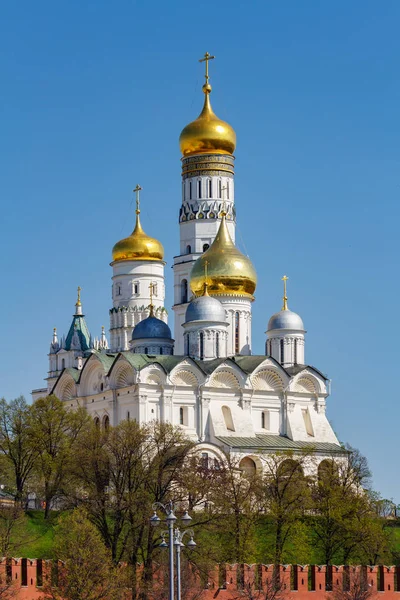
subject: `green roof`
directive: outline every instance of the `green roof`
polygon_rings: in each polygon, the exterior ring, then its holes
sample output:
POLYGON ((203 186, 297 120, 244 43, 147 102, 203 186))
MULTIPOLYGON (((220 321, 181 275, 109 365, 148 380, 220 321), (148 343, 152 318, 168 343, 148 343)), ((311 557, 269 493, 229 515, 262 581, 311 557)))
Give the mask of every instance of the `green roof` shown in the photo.
POLYGON ((294 441, 285 436, 273 435, 265 435, 261 434, 254 437, 217 436, 217 439, 230 448, 236 449, 268 450, 277 452, 284 451, 311 451, 329 453, 346 454, 347 452, 344 448, 337 444, 325 442, 314 442, 294 441))
POLYGON ((79 340, 82 351, 86 351, 90 349, 90 334, 86 323, 83 315, 74 315, 69 331, 66 338, 64 347, 67 351, 71 350, 71 346, 72 340, 76 330, 79 340))

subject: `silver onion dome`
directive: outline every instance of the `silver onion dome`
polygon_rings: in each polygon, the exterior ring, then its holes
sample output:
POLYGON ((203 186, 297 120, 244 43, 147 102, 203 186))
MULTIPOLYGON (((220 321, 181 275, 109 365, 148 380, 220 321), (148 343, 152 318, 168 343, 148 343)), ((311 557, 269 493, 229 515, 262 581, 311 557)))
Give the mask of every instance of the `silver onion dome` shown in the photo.
POLYGON ((147 338, 172 339, 171 331, 168 325, 161 320, 153 316, 150 316, 145 319, 139 322, 135 327, 132 334, 132 340, 135 340, 147 338))
POLYGON ((226 315, 225 310, 220 301, 208 295, 204 295, 199 297, 194 298, 187 307, 185 319, 185 323, 199 321, 226 322, 226 315))
POLYGON ((302 320, 300 316, 296 313, 292 311, 287 309, 274 314, 270 319, 268 323, 268 327, 267 331, 279 329, 285 329, 301 331, 305 331, 304 325, 302 320))

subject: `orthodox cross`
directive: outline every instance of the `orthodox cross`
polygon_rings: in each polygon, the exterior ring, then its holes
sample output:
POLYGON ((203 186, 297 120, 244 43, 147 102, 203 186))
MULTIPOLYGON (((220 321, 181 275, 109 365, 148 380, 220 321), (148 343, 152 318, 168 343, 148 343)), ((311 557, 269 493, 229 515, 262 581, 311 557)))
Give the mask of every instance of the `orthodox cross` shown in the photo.
POLYGON ((207 282, 208 276, 208 269, 209 261, 207 260, 205 260, 204 265, 204 272, 205 276, 204 287, 204 294, 202 295, 208 295, 208 280, 207 282))
POLYGON ((139 214, 140 212, 140 199, 139 195, 142 188, 138 183, 133 191, 136 195, 136 214, 139 214))
POLYGON ((208 52, 206 52, 203 58, 198 61, 201 62, 205 62, 205 74, 206 84, 208 84, 209 76, 209 64, 208 64, 210 60, 215 59, 215 56, 211 56, 208 52))
POLYGON ((81 289, 80 285, 79 287, 78 285, 77 292, 78 293, 76 305, 79 306, 81 305, 80 295, 81 289))
POLYGON ((221 193, 223 202, 222 205, 222 211, 225 215, 227 214, 226 205, 226 198, 227 186, 225 186, 221 188, 221 193))
POLYGON ((284 283, 284 288, 283 305, 282 310, 288 310, 287 299, 288 301, 287 294, 287 282, 288 278, 285 274, 282 278, 282 280, 284 283))
POLYGON ((150 316, 153 316, 153 294, 155 290, 155 285, 152 281, 149 285, 150 295, 150 316))

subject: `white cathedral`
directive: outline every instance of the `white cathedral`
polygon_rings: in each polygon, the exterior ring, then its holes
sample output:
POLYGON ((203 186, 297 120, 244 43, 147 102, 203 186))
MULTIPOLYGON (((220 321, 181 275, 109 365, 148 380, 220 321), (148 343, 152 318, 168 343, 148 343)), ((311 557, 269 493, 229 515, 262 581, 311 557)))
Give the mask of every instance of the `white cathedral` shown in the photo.
POLYGON ((300 316, 288 309, 285 277, 282 309, 269 319, 264 355, 253 355, 252 350, 252 305, 257 282, 255 270, 249 258, 235 247, 236 221, 234 175, 235 132, 231 126, 217 117, 211 107, 208 62, 212 57, 206 53, 206 80, 203 86, 204 106, 198 118, 184 128, 180 136, 182 159, 182 203, 179 213, 180 241, 179 255, 174 258, 174 340, 167 322, 169 316, 165 308, 164 251, 161 243, 144 232, 140 220, 139 185, 136 189, 136 223, 132 234, 115 244, 112 253, 112 307, 110 311, 109 343, 103 327, 100 338, 93 339, 84 320, 79 288, 72 322, 67 335, 59 338, 55 329, 50 347, 47 388, 32 391, 33 399, 53 393, 71 407, 84 406, 99 426, 106 428, 128 418, 143 423, 156 419, 178 425, 196 442, 204 458, 220 460, 222 450, 235 456, 249 469, 260 469, 260 455, 288 450, 294 452, 313 451, 318 461, 345 454, 325 414, 330 381, 323 374, 305 361, 305 328, 300 316))

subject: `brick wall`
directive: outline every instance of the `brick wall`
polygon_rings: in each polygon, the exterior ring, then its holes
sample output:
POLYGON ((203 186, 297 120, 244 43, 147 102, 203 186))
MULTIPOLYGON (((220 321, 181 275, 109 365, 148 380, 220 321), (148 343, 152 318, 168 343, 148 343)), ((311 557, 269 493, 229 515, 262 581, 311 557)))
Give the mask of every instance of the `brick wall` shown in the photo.
MULTIPOLYGON (((358 573, 362 568, 374 597, 384 600, 400 600, 400 566, 372 566, 356 567, 308 565, 281 565, 280 570, 280 579, 283 585, 283 595, 289 600, 327 600, 334 589, 343 587, 343 578, 349 577, 351 569, 358 573)), ((183 600, 189 600, 194 597, 204 600, 230 600, 239 598, 262 597, 257 590, 266 588, 273 577, 274 569, 273 565, 215 565, 205 577, 193 579, 195 588, 192 593, 183 594, 183 600), (254 591, 249 593, 250 588, 254 591)), ((38 600, 41 595, 41 584, 51 578, 51 574, 61 563, 31 559, 13 559, 0 559, 0 580, 11 579, 17 592, 15 599, 20 600, 38 600)), ((138 575, 142 572, 141 566, 138 566, 138 575)))

